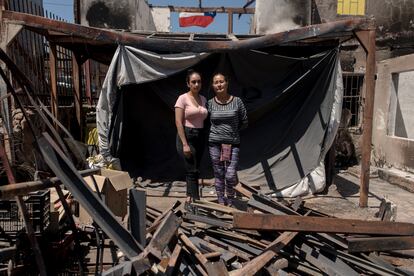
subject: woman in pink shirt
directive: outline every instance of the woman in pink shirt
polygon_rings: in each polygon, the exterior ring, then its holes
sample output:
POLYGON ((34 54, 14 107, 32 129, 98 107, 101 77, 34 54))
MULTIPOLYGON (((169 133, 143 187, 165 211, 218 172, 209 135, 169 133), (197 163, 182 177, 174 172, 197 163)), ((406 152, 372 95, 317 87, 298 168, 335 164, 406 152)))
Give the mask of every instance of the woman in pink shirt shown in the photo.
POLYGON ((187 211, 191 212, 195 211, 192 208, 190 203, 195 199, 200 199, 198 182, 199 176, 199 167, 205 143, 204 121, 208 114, 206 107, 206 98, 199 94, 201 87, 201 75, 197 72, 193 70, 189 70, 187 74, 186 80, 189 91, 179 96, 175 105, 175 119, 177 130, 177 150, 179 155, 183 157, 186 171, 187 197, 185 207, 187 211))

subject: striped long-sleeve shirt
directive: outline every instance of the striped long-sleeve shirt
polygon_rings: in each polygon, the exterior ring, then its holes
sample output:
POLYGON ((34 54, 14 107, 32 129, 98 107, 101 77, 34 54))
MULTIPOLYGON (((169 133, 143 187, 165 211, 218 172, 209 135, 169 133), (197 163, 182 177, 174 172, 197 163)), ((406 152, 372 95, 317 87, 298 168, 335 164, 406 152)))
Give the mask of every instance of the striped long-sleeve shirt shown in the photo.
POLYGON ((248 121, 246 109, 241 99, 237 97, 233 97, 233 98, 229 103, 225 104, 221 104, 216 101, 214 96, 214 98, 210 99, 208 103, 208 110, 210 117, 211 122, 211 126, 209 134, 209 143, 232 144, 236 145, 240 143, 240 138, 239 131, 247 126, 248 121))

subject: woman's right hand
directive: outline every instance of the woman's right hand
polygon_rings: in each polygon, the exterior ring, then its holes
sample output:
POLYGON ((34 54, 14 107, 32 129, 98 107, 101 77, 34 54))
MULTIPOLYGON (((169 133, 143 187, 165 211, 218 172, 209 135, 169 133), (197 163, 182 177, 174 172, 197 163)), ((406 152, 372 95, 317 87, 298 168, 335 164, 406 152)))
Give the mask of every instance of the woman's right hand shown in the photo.
POLYGON ((190 158, 192 154, 189 145, 183 145, 183 153, 186 158, 190 158))

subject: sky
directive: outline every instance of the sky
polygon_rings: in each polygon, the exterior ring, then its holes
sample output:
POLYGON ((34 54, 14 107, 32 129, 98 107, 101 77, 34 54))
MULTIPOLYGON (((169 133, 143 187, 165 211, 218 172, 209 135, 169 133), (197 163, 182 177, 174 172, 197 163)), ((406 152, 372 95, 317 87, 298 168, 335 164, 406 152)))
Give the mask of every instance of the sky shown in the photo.
MULTIPOLYGON (((196 27, 192 27, 182 28, 178 26, 178 13, 171 13, 171 24, 173 32, 207 33, 227 33, 228 18, 227 14, 217 14, 213 23, 206 28, 196 27)), ((45 9, 62 18, 70 22, 73 22, 73 0, 44 0, 43 4, 45 9)), ((237 14, 233 16, 233 32, 236 34, 248 34, 250 29, 250 22, 252 19, 252 15, 242 15, 239 19, 237 14)), ((228 7, 242 7, 246 2, 246 0, 202 0, 203 7, 219 7, 223 6, 228 7)), ((149 4, 164 6, 168 5, 179 6, 190 6, 198 7, 198 0, 148 0, 149 4)), ((254 7, 254 3, 253 5, 249 7, 254 7)))

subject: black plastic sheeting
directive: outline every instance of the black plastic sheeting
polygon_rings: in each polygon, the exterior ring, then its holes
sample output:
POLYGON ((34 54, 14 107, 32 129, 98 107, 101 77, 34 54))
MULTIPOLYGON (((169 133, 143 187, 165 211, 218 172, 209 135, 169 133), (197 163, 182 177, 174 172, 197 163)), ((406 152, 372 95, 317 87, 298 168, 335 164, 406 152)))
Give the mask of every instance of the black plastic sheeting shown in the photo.
MULTIPOLYGON (((192 68, 202 73, 203 86, 201 93, 209 99, 213 97, 214 93, 211 87, 211 78, 215 72, 222 72, 229 77, 229 92, 242 99, 248 111, 249 127, 241 133, 241 146, 239 167, 241 180, 251 183, 267 184, 269 188, 278 190, 297 183, 319 165, 334 100, 338 70, 338 48, 332 49, 308 58, 293 58, 253 51, 212 54, 192 68)), ((122 132, 120 143, 112 143, 112 154, 121 159, 123 169, 129 171, 132 176, 139 176, 156 180, 184 180, 184 166, 175 149, 176 133, 174 114, 174 104, 179 95, 187 91, 185 80, 186 70, 164 79, 137 85, 133 84, 122 86, 118 94, 118 102, 113 119, 119 120, 122 132)), ((212 172, 207 149, 205 149, 201 172, 203 177, 212 177, 212 172)), ((116 131, 111 134, 116 137, 120 134, 116 131)))

